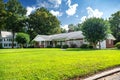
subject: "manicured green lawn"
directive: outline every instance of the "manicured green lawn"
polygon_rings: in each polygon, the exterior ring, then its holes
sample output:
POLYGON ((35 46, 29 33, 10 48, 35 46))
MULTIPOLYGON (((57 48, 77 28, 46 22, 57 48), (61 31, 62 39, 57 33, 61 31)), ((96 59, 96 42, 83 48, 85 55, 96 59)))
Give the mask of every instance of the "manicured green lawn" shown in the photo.
POLYGON ((90 74, 94 74, 94 73, 104 69, 116 66, 120 66, 120 51, 118 50, 89 50, 71 51, 67 51, 59 49, 1 49, 0 52, 0 80, 62 80, 86 75, 90 74))

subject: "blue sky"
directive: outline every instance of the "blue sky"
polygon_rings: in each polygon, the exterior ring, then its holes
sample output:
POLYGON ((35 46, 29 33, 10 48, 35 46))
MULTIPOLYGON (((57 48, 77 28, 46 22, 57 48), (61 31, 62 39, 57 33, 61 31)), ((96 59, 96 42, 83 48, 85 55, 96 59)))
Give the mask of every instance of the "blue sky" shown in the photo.
MULTIPOLYGON (((19 0, 22 4, 27 10, 27 15, 26 13, 27 17, 31 12, 36 10, 37 8, 42 7, 46 7, 53 15, 57 16, 57 17, 61 22, 61 26, 65 28, 70 24, 75 24, 84 22, 86 18, 95 17, 101 17, 105 19, 108 19, 110 16, 112 14, 119 10, 120 10, 120 0, 19 0)), ((4 0, 5 2, 8 0, 4 0)))

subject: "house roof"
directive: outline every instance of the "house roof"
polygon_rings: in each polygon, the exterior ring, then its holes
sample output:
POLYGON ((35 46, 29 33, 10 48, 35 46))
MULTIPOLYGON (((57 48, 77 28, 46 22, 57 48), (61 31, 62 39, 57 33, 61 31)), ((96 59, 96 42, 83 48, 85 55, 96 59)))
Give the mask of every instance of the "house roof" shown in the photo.
POLYGON ((50 36, 44 35, 38 35, 32 40, 37 41, 50 41, 50 39, 51 41, 50 36))
MULTIPOLYGON (((84 37, 82 33, 82 31, 74 31, 76 32, 64 33, 51 35, 38 35, 32 40, 37 41, 49 41, 53 40, 60 41, 68 40, 79 39, 83 39, 84 37)), ((108 34, 106 38, 109 39, 115 40, 114 36, 112 34, 108 34)))
POLYGON ((8 37, 12 37, 12 33, 7 31, 1 31, 1 37, 3 38, 8 37))
MULTIPOLYGON (((0 37, 5 38, 7 37, 10 38, 13 36, 12 32, 6 31, 1 31, 0 34, 1 32, 0 37)), ((16 35, 18 33, 15 33, 15 37, 16 35)))
POLYGON ((77 32, 64 33, 51 35, 38 35, 32 40, 37 41, 47 41, 56 40, 60 41, 65 40, 75 39, 79 39, 84 38, 83 33, 82 35, 82 31, 75 31, 77 32))
POLYGON ((107 37, 107 39, 116 40, 115 38, 112 34, 108 34, 107 37))

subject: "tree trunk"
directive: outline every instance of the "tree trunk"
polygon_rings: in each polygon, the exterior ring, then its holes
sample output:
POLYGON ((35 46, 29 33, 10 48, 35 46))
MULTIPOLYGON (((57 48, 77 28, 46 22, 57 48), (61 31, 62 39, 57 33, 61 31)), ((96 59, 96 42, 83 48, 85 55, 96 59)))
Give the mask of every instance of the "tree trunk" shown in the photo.
POLYGON ((14 48, 14 39, 15 33, 16 32, 12 31, 12 48, 14 48))
POLYGON ((96 49, 97 49, 96 45, 98 44, 94 43, 93 44, 93 48, 96 49))
POLYGON ((99 49, 101 49, 101 45, 99 40, 99 49))

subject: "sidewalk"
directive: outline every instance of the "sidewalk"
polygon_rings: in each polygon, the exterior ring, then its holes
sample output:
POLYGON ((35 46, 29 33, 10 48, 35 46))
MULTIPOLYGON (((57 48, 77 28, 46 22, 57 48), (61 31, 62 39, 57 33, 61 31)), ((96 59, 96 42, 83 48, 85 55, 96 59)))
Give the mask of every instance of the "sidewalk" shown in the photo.
POLYGON ((105 71, 101 73, 97 74, 94 75, 85 79, 82 80, 120 80, 120 66, 119 68, 115 68, 111 70, 105 71))

